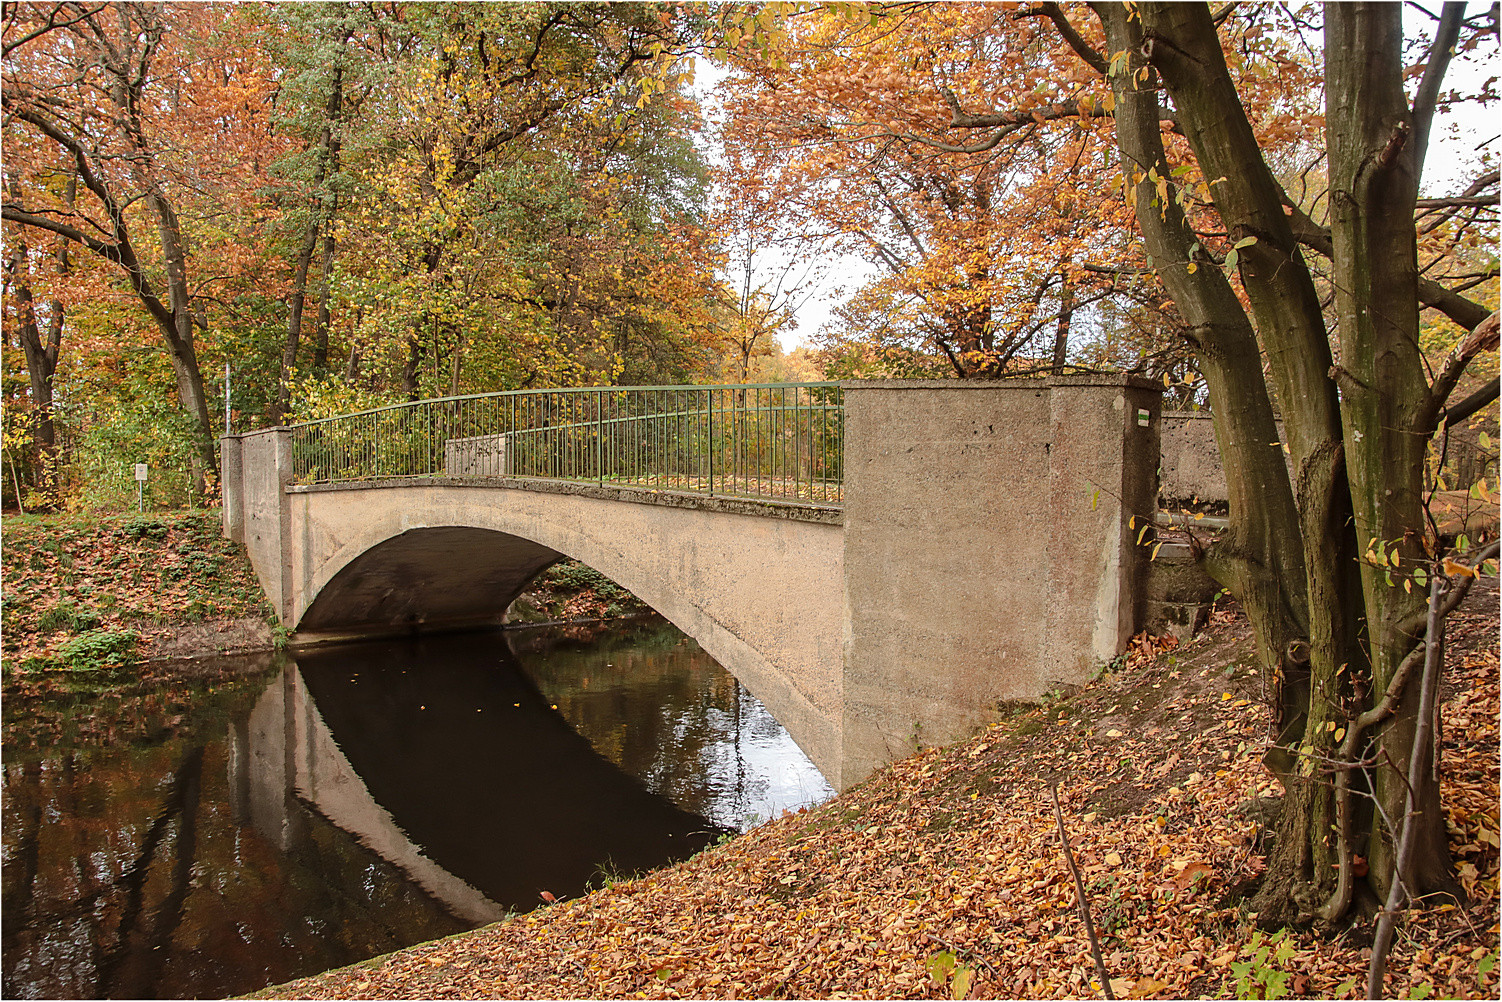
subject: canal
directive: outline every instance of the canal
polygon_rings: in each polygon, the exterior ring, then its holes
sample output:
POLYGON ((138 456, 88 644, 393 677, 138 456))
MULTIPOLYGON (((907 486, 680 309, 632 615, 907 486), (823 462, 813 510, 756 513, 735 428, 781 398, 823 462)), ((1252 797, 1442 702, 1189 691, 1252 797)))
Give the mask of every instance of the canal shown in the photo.
POLYGON ((3 994, 7 998, 214 997, 241 993, 467 929, 690 856, 725 835, 833 795, 823 778, 756 698, 677 629, 656 618, 601 626, 513 630, 343 645, 299 653, 265 675, 203 691, 189 711, 140 740, 86 741, 6 755, 3 782, 3 994))

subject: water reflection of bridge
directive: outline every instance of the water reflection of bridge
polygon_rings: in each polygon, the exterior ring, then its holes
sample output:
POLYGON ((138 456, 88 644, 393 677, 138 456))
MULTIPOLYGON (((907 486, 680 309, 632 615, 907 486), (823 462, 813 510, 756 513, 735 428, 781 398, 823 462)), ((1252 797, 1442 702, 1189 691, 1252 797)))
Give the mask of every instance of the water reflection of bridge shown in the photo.
POLYGON ((243 798, 244 811, 258 830, 285 852, 292 851, 301 837, 293 798, 303 801, 339 828, 356 836, 363 845, 397 867, 455 916, 480 925, 503 917, 507 910, 427 857, 374 798, 333 737, 309 694, 299 669, 290 663, 266 690, 241 732, 234 733, 232 789, 243 798))
POLYGON ((297 851, 301 808, 312 809, 399 869, 456 917, 478 925, 535 905, 543 889, 562 895, 577 893, 604 868, 625 872, 643 871, 689 855, 716 838, 720 831, 649 790, 602 757, 548 703, 516 665, 504 638, 494 633, 487 644, 463 635, 351 645, 300 654, 267 689, 242 728, 235 733, 231 770, 237 805, 260 831, 285 851, 297 851))

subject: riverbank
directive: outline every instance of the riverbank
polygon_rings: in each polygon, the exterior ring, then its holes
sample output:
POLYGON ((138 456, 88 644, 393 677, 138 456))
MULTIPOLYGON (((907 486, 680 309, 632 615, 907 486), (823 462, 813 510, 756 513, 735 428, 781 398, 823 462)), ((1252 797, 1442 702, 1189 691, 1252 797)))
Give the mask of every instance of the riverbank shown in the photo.
POLYGON ((167 666, 203 657, 264 652, 278 645, 275 618, 240 547, 221 537, 219 511, 214 510, 105 516, 12 516, 5 520, 3 544, 3 657, 6 698, 27 698, 75 691, 111 680, 137 680, 159 668, 169 677, 183 669, 167 666))
MULTIPOLYGON (((223 537, 219 509, 143 514, 10 516, 5 519, 0 557, 4 594, 0 639, 5 753, 27 757, 47 747, 168 737, 188 726, 195 706, 217 687, 266 673, 278 666, 287 638, 263 594, 244 549, 223 537)), ((651 612, 632 595, 588 567, 567 560, 545 571, 513 607, 511 619, 521 624, 590 623, 651 612)))
MULTIPOLYGON (((1372 923, 1362 921, 1335 938, 1290 931, 1264 954, 1245 901, 1264 867, 1259 818, 1277 787, 1260 763, 1269 720, 1245 622, 1220 613, 1208 631, 1182 647, 1140 644, 1118 669, 950 747, 920 751, 816 810, 784 816, 679 865, 500 923, 258 993, 267 998, 922 997, 1095 997, 1094 971, 1059 842, 1048 783, 1055 781, 1071 845, 1083 872, 1107 970, 1118 998, 1255 996, 1284 975, 1282 991, 1293 996, 1356 997, 1363 991, 1372 923)), ((1460 882, 1471 898, 1462 907, 1433 906, 1407 919, 1389 957, 1389 997, 1496 997, 1498 941, 1498 671, 1495 591, 1460 612, 1451 625, 1443 716, 1444 800, 1460 882)))
MULTIPOLYGON (((193 674, 204 659, 266 654, 281 647, 287 638, 262 592, 243 547, 222 537, 219 509, 180 512, 91 516, 12 516, 5 519, 3 541, 3 672, 5 697, 23 701, 71 696, 142 682, 175 680, 193 674)), ((545 571, 513 606, 510 619, 519 624, 592 621, 638 615, 652 611, 627 591, 581 563, 565 561, 545 571)), ((260 671, 265 659, 249 658, 246 672, 260 671)))

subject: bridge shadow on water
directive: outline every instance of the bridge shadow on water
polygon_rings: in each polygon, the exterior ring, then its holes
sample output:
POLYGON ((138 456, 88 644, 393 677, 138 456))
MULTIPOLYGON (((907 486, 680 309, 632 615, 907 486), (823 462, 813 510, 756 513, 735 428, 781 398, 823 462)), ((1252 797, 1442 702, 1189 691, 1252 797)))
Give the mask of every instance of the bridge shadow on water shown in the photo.
MULTIPOLYGON (((609 875, 642 872, 694 854, 726 831, 653 792, 597 752, 552 705, 520 667, 503 632, 491 631, 350 644, 299 652, 297 670, 309 700, 302 726, 285 750, 297 760, 297 796, 344 828, 371 827, 366 842, 396 841, 379 816, 383 813, 426 859, 504 909, 531 909, 545 890, 559 897, 575 895, 609 875), (330 750, 313 732, 320 722, 336 747, 330 750), (350 795, 351 784, 362 784, 372 805, 350 795)), ((388 846, 381 854, 404 867, 461 915, 484 921, 485 906, 437 876, 424 879, 424 860, 400 859, 410 848, 388 846)))

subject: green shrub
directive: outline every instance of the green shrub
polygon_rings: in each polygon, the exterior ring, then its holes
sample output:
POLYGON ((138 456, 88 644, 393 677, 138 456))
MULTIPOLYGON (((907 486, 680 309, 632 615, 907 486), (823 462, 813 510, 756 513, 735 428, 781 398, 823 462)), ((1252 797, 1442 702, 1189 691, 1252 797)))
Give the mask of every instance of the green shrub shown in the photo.
POLYGON ((554 565, 544 574, 548 582, 560 588, 577 591, 592 591, 606 601, 628 596, 628 592, 606 576, 586 565, 572 561, 566 561, 554 565))
POLYGON ((84 633, 62 644, 58 649, 58 656, 68 669, 78 671, 116 671, 126 669, 134 664, 139 635, 132 631, 113 631, 105 629, 95 629, 84 633))

